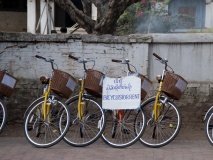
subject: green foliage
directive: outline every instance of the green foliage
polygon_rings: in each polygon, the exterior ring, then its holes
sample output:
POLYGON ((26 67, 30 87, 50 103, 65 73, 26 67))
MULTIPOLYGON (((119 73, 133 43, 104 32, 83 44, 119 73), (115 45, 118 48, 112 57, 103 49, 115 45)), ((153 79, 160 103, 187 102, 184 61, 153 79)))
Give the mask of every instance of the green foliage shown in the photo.
POLYGON ((137 18, 136 19, 136 14, 139 12, 142 7, 142 3, 141 2, 137 2, 139 3, 136 3, 128 7, 125 11, 120 17, 118 20, 118 26, 117 30, 118 34, 122 35, 127 34, 133 33, 135 29, 134 24, 137 18))
POLYGON ((120 36, 121 35, 136 33, 149 33, 153 32, 158 33, 166 33, 171 31, 175 29, 180 29, 190 27, 194 22, 194 17, 191 17, 187 15, 183 15, 179 14, 175 15, 169 15, 166 10, 165 12, 165 7, 172 1, 170 0, 166 0, 161 4, 162 5, 157 7, 155 6, 156 0, 141 0, 143 1, 134 4, 128 7, 125 12, 121 15, 118 21, 118 25, 117 32, 120 36))

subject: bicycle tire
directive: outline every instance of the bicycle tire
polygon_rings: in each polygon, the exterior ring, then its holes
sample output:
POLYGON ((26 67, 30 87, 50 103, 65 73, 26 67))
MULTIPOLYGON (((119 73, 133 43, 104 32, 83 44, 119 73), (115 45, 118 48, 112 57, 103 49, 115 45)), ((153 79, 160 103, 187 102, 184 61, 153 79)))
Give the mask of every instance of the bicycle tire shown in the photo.
POLYGON ((213 145, 213 112, 210 114, 209 114, 205 121, 205 133, 210 144, 213 145))
POLYGON ((70 114, 71 119, 71 123, 68 131, 65 137, 64 136, 64 141, 68 144, 75 147, 82 147, 87 146, 93 143, 98 140, 98 139, 101 135, 104 129, 105 125, 105 116, 104 112, 99 104, 95 100, 90 97, 92 96, 83 95, 83 99, 85 103, 84 111, 82 120, 81 121, 78 117, 78 109, 77 111, 78 103, 78 96, 73 97, 69 99, 66 103, 70 111, 71 115, 70 114))
POLYGON ((68 129, 70 125, 70 113, 67 107, 64 103, 60 101, 56 101, 55 105, 51 104, 49 113, 47 113, 48 119, 47 117, 45 121, 41 115, 42 105, 44 102, 44 98, 39 98, 38 100, 34 101, 33 105, 31 105, 26 114, 24 121, 24 131, 26 139, 34 146, 40 148, 45 148, 50 147, 58 143, 64 136, 68 130, 68 129), (63 129, 62 127, 63 124, 63 129))
POLYGON ((7 109, 3 101, 3 100, 0 99, 0 134, 2 132, 6 124, 7 118, 7 109))
MULTIPOLYGON (((161 116, 158 122, 154 122, 152 118, 153 112, 153 108, 155 101, 155 97, 153 97, 144 102, 141 107, 142 107, 147 119, 146 129, 140 139, 141 143, 148 147, 157 148, 164 146, 168 144, 175 139, 179 132, 181 127, 181 115, 179 110, 177 106, 173 103, 168 100, 166 101, 165 105, 162 105, 161 112, 163 115, 163 117, 161 113, 161 116)), ((166 97, 162 96, 161 95, 160 99, 164 99, 166 97)), ((159 102, 162 104, 164 103, 159 102)))
POLYGON ((114 148, 123 148, 128 147, 132 145, 136 142, 137 142, 143 133, 145 129, 145 125, 146 121, 145 116, 142 110, 138 109, 134 109, 136 110, 125 110, 124 113, 122 120, 118 120, 120 119, 116 116, 115 116, 113 112, 118 112, 115 110, 116 111, 107 110, 106 113, 106 126, 104 131, 102 135, 102 140, 108 145, 114 148), (141 117, 139 117, 140 114, 141 117))

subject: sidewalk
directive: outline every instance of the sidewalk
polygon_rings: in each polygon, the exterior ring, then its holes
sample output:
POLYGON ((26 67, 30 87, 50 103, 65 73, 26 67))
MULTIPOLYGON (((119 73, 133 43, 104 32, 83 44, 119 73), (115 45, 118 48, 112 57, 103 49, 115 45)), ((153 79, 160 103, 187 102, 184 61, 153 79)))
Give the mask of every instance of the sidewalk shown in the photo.
POLYGON ((201 127, 186 129, 188 128, 182 128, 178 136, 175 140, 166 146, 157 149, 145 147, 139 142, 127 148, 122 149, 118 149, 112 148, 104 143, 101 139, 89 146, 81 148, 76 148, 68 145, 62 141, 56 145, 52 147, 44 149, 35 148, 35 147, 28 143, 23 133, 23 126, 8 126, 0 136, 0 160, 32 160, 36 159, 49 160, 107 160, 213 160, 213 146, 211 146, 206 138, 204 131, 201 127))

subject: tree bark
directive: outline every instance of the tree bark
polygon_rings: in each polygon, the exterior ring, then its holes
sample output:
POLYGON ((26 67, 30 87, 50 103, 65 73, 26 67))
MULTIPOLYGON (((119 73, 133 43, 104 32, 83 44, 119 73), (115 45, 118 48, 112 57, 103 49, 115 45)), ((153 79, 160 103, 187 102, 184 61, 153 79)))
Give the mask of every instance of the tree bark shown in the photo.
POLYGON ((118 18, 119 19, 120 15, 122 15, 126 8, 132 4, 141 1, 139 0, 81 0, 83 7, 83 11, 78 10, 71 0, 55 0, 55 1, 64 11, 68 13, 70 17, 74 22, 79 24, 80 27, 84 28, 87 33, 91 34, 91 33, 100 35, 101 34, 114 34, 116 30, 117 22, 118 18), (97 8, 97 20, 92 20, 91 15, 91 8, 92 2, 97 8))

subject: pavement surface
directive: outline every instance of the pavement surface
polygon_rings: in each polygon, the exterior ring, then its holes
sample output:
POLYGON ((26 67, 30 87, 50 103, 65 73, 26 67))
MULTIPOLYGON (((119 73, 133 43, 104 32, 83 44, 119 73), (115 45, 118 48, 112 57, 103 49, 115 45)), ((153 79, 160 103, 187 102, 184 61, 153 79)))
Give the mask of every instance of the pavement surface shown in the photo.
POLYGON ((37 148, 33 146, 28 142, 24 136, 23 130, 23 126, 20 125, 8 124, 5 129, 0 135, 0 160, 36 160, 40 159, 45 160, 104 160, 213 160, 213 147, 208 141, 206 137, 202 126, 194 126, 190 128, 181 128, 180 132, 173 142, 163 147, 159 148, 149 148, 143 145, 139 142, 127 148, 119 149, 113 148, 104 143, 101 139, 89 146, 80 148, 73 147, 69 145, 62 141, 55 145, 49 148, 37 148))

